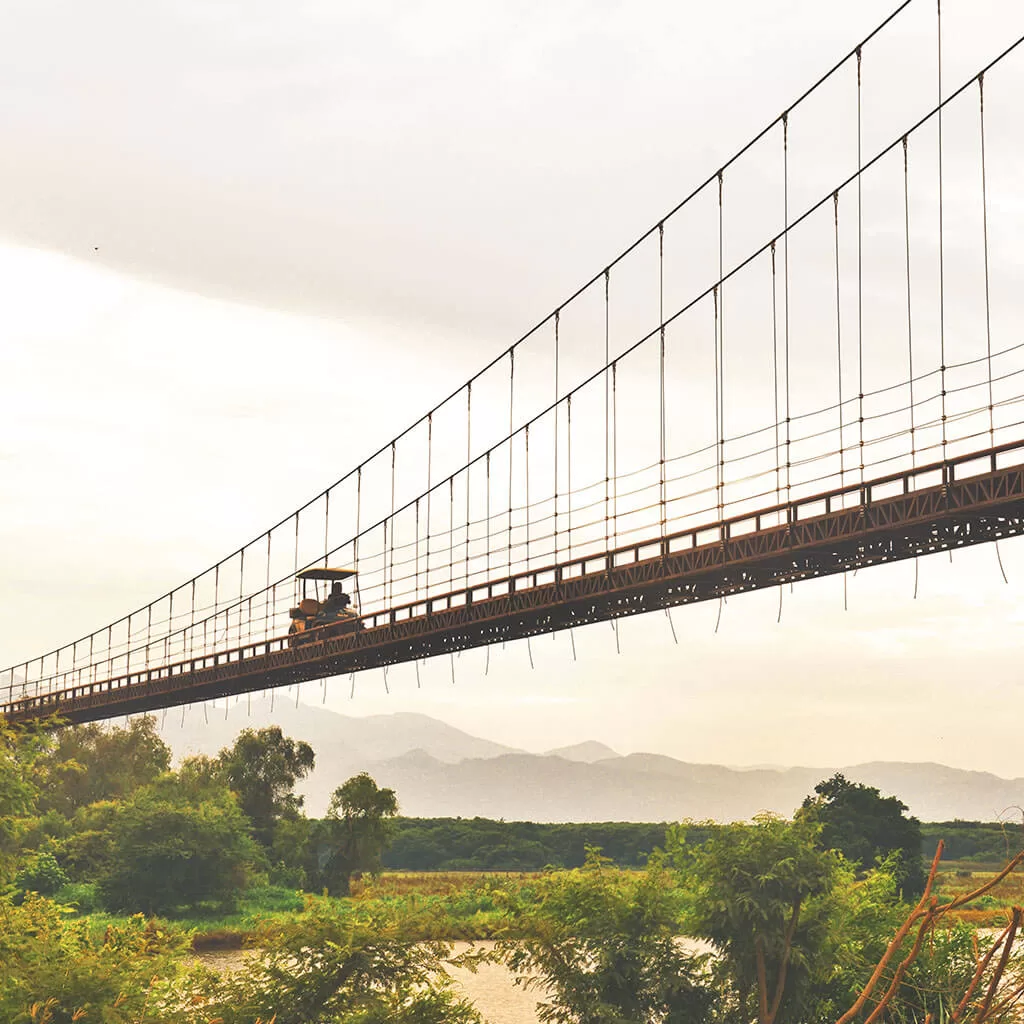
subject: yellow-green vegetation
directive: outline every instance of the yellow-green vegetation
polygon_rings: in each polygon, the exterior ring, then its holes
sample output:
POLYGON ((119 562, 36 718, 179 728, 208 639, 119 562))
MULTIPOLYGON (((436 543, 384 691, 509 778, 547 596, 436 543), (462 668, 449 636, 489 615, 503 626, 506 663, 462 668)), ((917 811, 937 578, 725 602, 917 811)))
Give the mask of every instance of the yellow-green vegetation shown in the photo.
MULTIPOLYGON (((1024 887, 1013 862, 1005 875, 960 865, 927 874, 916 858, 921 833, 900 802, 837 777, 823 783, 791 820, 769 815, 742 824, 690 823, 670 827, 644 867, 620 868, 592 847, 579 867, 526 872, 381 872, 397 806, 396 795, 362 774, 338 787, 327 818, 306 819, 293 785, 312 764, 312 752, 273 729, 247 733, 217 758, 192 759, 172 772, 166 748, 144 718, 123 729, 19 734, 0 726, 0 1021, 4 1024, 89 1024, 475 1024, 479 1015, 452 992, 444 970, 453 939, 495 939, 485 958, 501 961, 523 984, 541 986, 550 996, 539 1016, 547 1024, 854 1024, 955 1019, 963 1024, 1009 1023, 1024 992, 1024 975, 1011 953, 1023 917, 1024 887), (223 977, 195 963, 193 950, 218 947, 254 949, 245 969, 223 977), (678 939, 684 935, 704 941, 699 953, 678 939), (1005 924, 1001 934, 975 932, 1005 924)), ((494 830, 479 821, 458 836, 494 830)))
MULTIPOLYGON (((985 894, 969 904, 952 911, 950 916, 979 928, 1002 928, 1009 920, 1014 906, 1024 905, 1024 874, 1012 874, 990 893, 985 894)), ((953 862, 938 874, 936 892, 941 902, 948 902, 959 898, 993 880, 999 874, 989 866, 979 870, 973 865, 968 867, 953 862)))
POLYGON ((543 876, 544 872, 467 871, 445 872, 385 871, 375 876, 365 876, 353 882, 351 888, 351 896, 358 899, 403 896, 412 894, 424 896, 449 895, 492 883, 531 882, 543 876))
POLYGON ((62 906, 46 898, 30 895, 19 905, 0 900, 0 1020, 14 1024, 61 1024, 65 1021, 102 1021, 106 1024, 144 1024, 165 1020, 163 1011, 171 997, 172 988, 187 972, 188 935, 177 929, 168 929, 139 915, 100 927, 88 917, 72 919, 62 906))

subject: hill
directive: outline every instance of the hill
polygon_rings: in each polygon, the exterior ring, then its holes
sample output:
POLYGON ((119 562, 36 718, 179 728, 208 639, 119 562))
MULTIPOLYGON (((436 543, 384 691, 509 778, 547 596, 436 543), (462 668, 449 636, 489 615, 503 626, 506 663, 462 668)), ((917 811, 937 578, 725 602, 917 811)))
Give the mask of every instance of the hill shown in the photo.
POLYGON ((610 747, 597 741, 584 741, 584 742, 547 751, 544 756, 560 757, 567 760, 591 763, 612 758, 618 758, 620 755, 610 747))
MULTIPOLYGON (((325 709, 279 699, 252 701, 251 715, 245 703, 231 706, 226 722, 222 712, 209 711, 208 722, 197 708, 186 713, 184 725, 165 724, 163 734, 178 759, 190 753, 213 754, 232 742, 239 729, 277 723, 290 735, 310 742, 317 754, 317 770, 301 785, 309 814, 322 814, 335 787, 360 770, 370 771, 379 783, 396 789, 403 814, 416 817, 481 817, 542 822, 575 821, 642 822, 691 819, 741 820, 765 810, 789 815, 820 780, 836 769, 797 767, 738 768, 685 762, 661 754, 635 753, 623 756, 593 740, 536 755, 477 737, 426 715, 405 713, 354 718, 325 709)), ((840 768, 849 777, 900 797, 921 820, 996 820, 1008 806, 1024 805, 1024 781, 930 763, 872 762, 840 768)))

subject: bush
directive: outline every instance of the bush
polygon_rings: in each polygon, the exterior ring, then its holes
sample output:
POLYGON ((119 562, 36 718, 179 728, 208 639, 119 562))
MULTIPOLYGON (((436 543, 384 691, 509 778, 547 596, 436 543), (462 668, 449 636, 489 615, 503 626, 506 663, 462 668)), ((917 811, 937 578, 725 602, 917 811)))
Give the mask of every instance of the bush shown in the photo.
POLYGON ((56 903, 76 909, 81 914, 90 914, 103 908, 97 884, 93 883, 71 883, 63 886, 54 894, 53 898, 56 903))
POLYGON ((105 1024, 156 1024, 168 1020, 159 1008, 168 1004, 171 983, 183 974, 188 937, 170 933, 139 917, 97 932, 88 919, 69 919, 65 908, 43 897, 29 893, 21 906, 0 901, 0 1020, 12 1024, 48 1021, 58 1024, 74 1020, 99 1021, 105 1024))
POLYGON ((391 907, 308 897, 302 919, 265 924, 255 939, 263 952, 248 962, 246 969, 203 981, 197 978, 183 993, 183 1003, 193 1007, 189 1024, 218 1020, 223 1024, 252 1024, 257 1020, 288 1024, 479 1024, 480 1018, 469 1004, 454 997, 443 966, 450 947, 438 942, 411 942, 409 937, 423 930, 415 915, 391 907))
POLYGON ((497 953, 517 975, 516 983, 544 991, 549 1005, 542 1010, 542 1019, 553 1024, 670 1024, 683 1021, 694 1024, 711 1019, 713 994, 707 984, 706 957, 688 952, 675 941, 679 928, 678 896, 668 872, 656 860, 641 874, 624 873, 612 868, 592 850, 583 869, 554 873, 538 882, 538 898, 510 906, 522 938, 499 942, 497 953))
POLYGON ((39 852, 29 864, 16 874, 14 883, 16 892, 22 895, 28 892, 34 892, 44 896, 52 896, 70 880, 53 855, 47 852, 39 852))
POLYGON ((169 914, 211 903, 222 912, 232 910, 245 887, 259 852, 249 834, 247 821, 233 798, 227 791, 193 805, 168 801, 144 789, 115 816, 110 832, 111 844, 116 856, 99 884, 104 903, 109 909, 150 914, 169 914))
POLYGON ((268 881, 270 885, 296 890, 305 888, 306 883, 306 872, 301 866, 290 866, 283 863, 278 863, 270 868, 268 875, 268 881))
POLYGON ((275 885, 266 885, 250 889, 245 895, 246 909, 251 913, 261 913, 300 912, 304 905, 302 894, 294 888, 275 885))

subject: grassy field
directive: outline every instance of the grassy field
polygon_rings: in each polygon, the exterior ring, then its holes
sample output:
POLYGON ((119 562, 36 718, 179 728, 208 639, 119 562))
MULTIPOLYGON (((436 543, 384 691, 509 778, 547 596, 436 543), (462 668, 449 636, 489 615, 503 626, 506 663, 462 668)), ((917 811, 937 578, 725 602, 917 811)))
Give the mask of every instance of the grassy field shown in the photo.
POLYGON ((515 882, 525 883, 541 876, 539 872, 496 872, 467 871, 463 872, 384 872, 375 879, 368 877, 353 881, 351 888, 352 898, 359 899, 408 896, 413 894, 423 896, 449 896, 489 884, 515 882))
MULTIPOLYGON (((351 902, 360 903, 375 901, 410 911, 419 923, 419 933, 411 938, 480 939, 493 938, 508 924, 501 907, 501 890, 510 888, 526 895, 540 874, 527 872, 466 872, 386 872, 375 878, 367 876, 352 883, 351 902)), ((247 891, 231 914, 215 909, 166 922, 168 928, 193 931, 195 949, 239 949, 250 940, 261 923, 291 919, 304 913, 304 894, 283 887, 267 886, 247 891)), ((1007 920, 1011 906, 1024 904, 1024 872, 1018 872, 1004 880, 997 889, 950 916, 952 920, 964 921, 982 928, 1001 927, 1007 920)), ((945 902, 976 889, 997 874, 990 866, 951 861, 939 874, 936 889, 940 901, 945 902)), ((88 915, 98 930, 123 918, 99 912, 88 915)))
MULTIPOLYGON (((387 872, 374 879, 368 876, 353 882, 351 900, 338 900, 342 904, 377 902, 408 911, 418 930, 409 938, 480 939, 493 937, 506 923, 496 891, 510 884, 517 888, 527 887, 538 875, 533 873, 471 872, 430 873, 426 872, 387 872)), ((193 945, 196 950, 238 949, 250 942, 260 924, 302 916, 306 894, 278 886, 266 886, 245 892, 233 913, 212 907, 206 913, 195 913, 161 922, 168 928, 194 932, 193 945)), ((94 928, 102 932, 107 926, 125 920, 122 916, 92 910, 88 915, 94 928)))
MULTIPOLYGON (((950 915, 955 919, 985 928, 1002 927, 1009 919, 1010 908, 1015 905, 1024 905, 1024 872, 1017 871, 1002 881, 996 889, 950 915)), ((947 868, 939 873, 937 881, 937 894, 941 902, 946 902, 975 890, 999 874, 989 865, 981 867, 952 861, 947 868)))

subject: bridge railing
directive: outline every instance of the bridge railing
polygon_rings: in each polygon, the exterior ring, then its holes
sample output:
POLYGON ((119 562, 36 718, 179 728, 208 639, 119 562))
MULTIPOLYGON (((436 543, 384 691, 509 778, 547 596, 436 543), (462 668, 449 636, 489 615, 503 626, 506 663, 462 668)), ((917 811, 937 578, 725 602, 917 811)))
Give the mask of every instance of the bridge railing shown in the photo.
MULTIPOLYGON (((684 530, 601 553, 541 567, 367 614, 363 620, 364 632, 345 641, 354 647, 389 641, 395 627, 419 618, 428 621, 436 615, 543 588, 556 591, 562 584, 591 575, 607 576, 618 568, 708 546, 726 551, 733 540, 769 529, 775 531, 847 509, 871 507, 888 498, 909 495, 991 474, 1024 464, 1024 440, 858 482, 836 490, 822 492, 716 523, 712 528, 684 530)), ((287 652, 294 661, 323 657, 316 643, 294 649, 285 636, 220 650, 210 654, 118 676, 51 689, 36 695, 20 695, 0 703, 0 716, 61 714, 76 700, 120 692, 131 700, 130 691, 179 677, 196 677, 208 669, 234 665, 242 671, 260 671, 259 666, 272 656, 287 652)))

